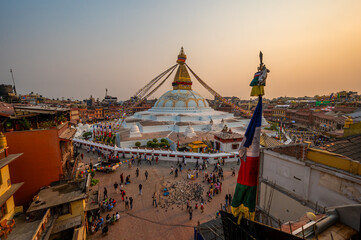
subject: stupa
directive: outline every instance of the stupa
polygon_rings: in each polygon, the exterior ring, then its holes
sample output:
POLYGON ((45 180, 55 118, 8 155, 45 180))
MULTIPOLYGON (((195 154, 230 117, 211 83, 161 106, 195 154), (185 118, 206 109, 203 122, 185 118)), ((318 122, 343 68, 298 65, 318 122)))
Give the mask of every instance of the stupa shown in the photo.
POLYGON ((217 111, 211 108, 206 100, 198 93, 192 89, 192 81, 185 64, 187 57, 182 47, 177 59, 177 70, 172 83, 173 90, 168 91, 159 98, 151 109, 144 111, 135 113, 133 116, 126 118, 124 126, 129 129, 132 128, 134 132, 134 123, 138 126, 140 134, 166 132, 171 132, 184 133, 189 126, 196 132, 200 132, 221 131, 225 123, 236 132, 238 130, 242 132, 250 120, 246 119, 237 118, 231 113, 217 111))

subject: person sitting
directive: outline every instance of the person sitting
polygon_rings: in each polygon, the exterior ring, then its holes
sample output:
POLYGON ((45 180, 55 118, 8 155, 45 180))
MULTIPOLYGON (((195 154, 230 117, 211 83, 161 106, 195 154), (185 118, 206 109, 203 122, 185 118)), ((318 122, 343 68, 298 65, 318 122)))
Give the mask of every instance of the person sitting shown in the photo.
POLYGON ((111 223, 111 218, 109 214, 107 214, 106 218, 106 222, 107 224, 111 223))
POLYGON ((112 223, 113 225, 116 220, 116 217, 114 213, 113 215, 112 218, 112 223))
POLYGON ((116 213, 116 220, 117 222, 120 218, 120 215, 117 211, 116 213))
POLYGON ((107 210, 110 211, 113 209, 113 206, 110 202, 107 207, 107 210))
POLYGON ((102 206, 102 211, 104 212, 107 208, 106 202, 104 200, 102 206))
POLYGON ((101 228, 104 223, 104 221, 103 217, 100 217, 99 221, 100 220, 98 223, 98 228, 101 228))

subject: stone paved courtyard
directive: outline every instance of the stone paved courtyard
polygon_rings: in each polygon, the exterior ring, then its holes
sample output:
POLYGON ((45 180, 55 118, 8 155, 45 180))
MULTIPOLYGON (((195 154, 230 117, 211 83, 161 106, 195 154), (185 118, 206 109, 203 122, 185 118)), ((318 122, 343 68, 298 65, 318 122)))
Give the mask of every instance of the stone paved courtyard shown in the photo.
MULTIPOLYGON (((115 172, 107 173, 97 172, 94 178, 100 180, 99 185, 101 200, 103 197, 103 190, 106 186, 109 197, 116 199, 117 203, 115 207, 112 211, 102 213, 104 220, 108 212, 112 217, 113 213, 119 212, 121 216, 120 220, 109 227, 109 231, 107 235, 103 236, 100 231, 92 235, 88 234, 89 239, 193 239, 194 233, 194 228, 198 222, 203 223, 215 218, 217 212, 225 201, 225 194, 231 193, 233 195, 236 183, 236 177, 231 176, 231 167, 235 166, 238 172, 238 166, 234 163, 227 163, 223 166, 224 174, 224 180, 222 186, 222 193, 214 196, 211 202, 205 201, 206 202, 204 212, 199 209, 193 211, 193 219, 189 221, 189 215, 185 205, 171 204, 167 207, 161 207, 166 204, 162 196, 160 202, 156 209, 152 204, 152 196, 155 191, 158 196, 163 194, 162 190, 166 184, 171 184, 182 180, 200 184, 204 187, 203 198, 206 200, 206 193, 211 185, 203 182, 205 170, 199 174, 199 178, 193 181, 187 179, 187 173, 184 169, 176 178, 170 174, 171 166, 175 167, 175 163, 159 161, 157 165, 150 166, 143 161, 139 167, 140 173, 137 179, 135 173, 137 167, 136 165, 129 168, 127 164, 121 165, 115 172), (130 175, 131 183, 123 187, 128 197, 133 197, 133 209, 125 210, 125 204, 121 200, 121 196, 118 188, 117 193, 114 189, 114 182, 120 183, 120 175, 122 172, 124 176, 130 175), (143 186, 143 191, 142 195, 138 195, 138 186, 141 182, 143 186), (146 181, 144 173, 146 169, 150 175, 146 181)), ((96 162, 97 156, 81 151, 84 155, 83 163, 89 163, 89 157, 92 158, 92 163, 96 162)), ((185 169, 194 168, 195 163, 188 163, 185 169)), ((214 166, 210 165, 206 171, 209 173, 213 170, 214 166)), ((190 204, 194 209, 195 201, 190 204)))

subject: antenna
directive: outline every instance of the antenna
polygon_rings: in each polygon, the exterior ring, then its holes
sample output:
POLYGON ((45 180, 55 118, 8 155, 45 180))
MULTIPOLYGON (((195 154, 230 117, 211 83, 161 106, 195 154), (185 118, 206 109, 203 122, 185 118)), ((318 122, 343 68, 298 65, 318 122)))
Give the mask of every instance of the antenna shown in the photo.
POLYGON ((105 97, 107 96, 108 89, 106 88, 105 87, 106 92, 105 97))
POLYGON ((13 87, 15 95, 17 95, 15 84, 13 73, 13 71, 14 70, 10 69, 11 77, 12 75, 13 87))

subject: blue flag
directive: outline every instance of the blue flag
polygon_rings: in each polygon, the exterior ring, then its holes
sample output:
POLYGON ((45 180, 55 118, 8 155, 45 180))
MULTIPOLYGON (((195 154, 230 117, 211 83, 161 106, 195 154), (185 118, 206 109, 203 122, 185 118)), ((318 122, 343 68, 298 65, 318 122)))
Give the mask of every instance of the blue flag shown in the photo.
POLYGON ((243 146, 247 148, 252 145, 252 142, 254 137, 255 131, 257 127, 261 127, 262 121, 262 98, 260 95, 258 103, 250 121, 246 131, 245 136, 246 139, 243 146))

